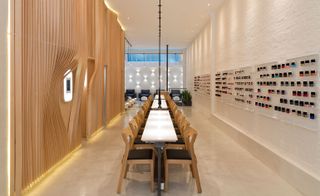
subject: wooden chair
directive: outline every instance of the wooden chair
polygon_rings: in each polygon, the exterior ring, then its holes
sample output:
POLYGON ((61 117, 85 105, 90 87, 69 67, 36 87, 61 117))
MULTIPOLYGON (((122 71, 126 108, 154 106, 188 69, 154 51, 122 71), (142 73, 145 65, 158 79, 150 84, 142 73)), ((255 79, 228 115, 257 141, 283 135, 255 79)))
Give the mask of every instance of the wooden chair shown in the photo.
POLYGON ((192 175, 195 179, 198 192, 199 193, 203 192, 202 191, 197 165, 197 160, 196 156, 194 152, 194 143, 197 136, 197 133, 193 128, 189 127, 185 134, 185 141, 186 149, 166 149, 165 152, 164 156, 165 164, 165 189, 167 192, 168 186, 169 165, 174 164, 176 164, 189 165, 191 170, 192 175))
POLYGON ((139 135, 139 127, 135 119, 133 119, 129 121, 129 127, 130 127, 132 132, 134 136, 134 138, 137 138, 139 135))
POLYGON ((178 110, 178 107, 175 105, 171 106, 169 106, 169 112, 172 119, 174 117, 174 113, 178 110))
POLYGON ((178 106, 174 104, 174 106, 173 104, 170 108, 170 110, 173 114, 178 108, 176 107, 178 106))
POLYGON ((182 136, 183 136, 185 131, 190 125, 189 121, 188 121, 184 115, 181 115, 180 121, 179 121, 178 125, 178 129, 176 133, 181 135, 182 136))
POLYGON ((182 119, 179 123, 177 130, 176 128, 176 133, 178 137, 178 140, 175 142, 170 142, 166 143, 166 149, 184 149, 185 147, 185 139, 186 133, 190 126, 190 124, 188 120, 183 116, 180 118, 182 119))
POLYGON ((177 109, 173 114, 173 120, 176 121, 178 116, 181 115, 182 115, 182 114, 181 110, 179 110, 177 109))
POLYGON ((137 112, 137 114, 142 120, 143 118, 145 122, 146 120, 146 116, 145 112, 141 109, 137 112))
POLYGON ((143 141, 141 139, 142 133, 140 136, 139 131, 139 129, 137 124, 135 120, 133 119, 129 122, 129 126, 128 130, 132 133, 133 143, 134 148, 139 149, 152 149, 154 148, 153 144, 146 143, 143 141))
POLYGON ((154 165, 155 155, 152 149, 133 149, 132 147, 133 139, 133 135, 126 129, 122 134, 123 141, 125 142, 125 152, 123 156, 120 175, 117 188, 117 194, 121 193, 122 184, 123 178, 126 178, 127 172, 131 164, 132 165, 141 164, 145 164, 150 165, 150 169, 151 175, 150 173, 151 190, 153 193, 154 189, 154 165))
POLYGON ((153 97, 151 94, 148 98, 148 101, 152 103, 153 97))
POLYGON ((135 120, 138 127, 138 131, 139 129, 138 134, 141 135, 142 135, 144 130, 144 119, 140 119, 142 118, 138 115, 135 115, 133 119, 135 120))
POLYGON ((175 128, 178 128, 178 126, 181 120, 182 116, 182 112, 179 110, 177 110, 173 115, 173 119, 172 120, 175 128))

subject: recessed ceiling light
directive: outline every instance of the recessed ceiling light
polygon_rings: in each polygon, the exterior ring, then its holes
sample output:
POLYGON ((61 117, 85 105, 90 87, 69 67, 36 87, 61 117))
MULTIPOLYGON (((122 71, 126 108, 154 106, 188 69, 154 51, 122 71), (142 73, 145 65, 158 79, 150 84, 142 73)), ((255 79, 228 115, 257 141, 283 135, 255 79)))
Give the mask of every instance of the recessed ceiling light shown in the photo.
POLYGON ((210 5, 212 4, 208 3, 208 7, 212 6, 210 5))
POLYGON ((130 17, 127 17, 128 20, 130 20, 130 17))

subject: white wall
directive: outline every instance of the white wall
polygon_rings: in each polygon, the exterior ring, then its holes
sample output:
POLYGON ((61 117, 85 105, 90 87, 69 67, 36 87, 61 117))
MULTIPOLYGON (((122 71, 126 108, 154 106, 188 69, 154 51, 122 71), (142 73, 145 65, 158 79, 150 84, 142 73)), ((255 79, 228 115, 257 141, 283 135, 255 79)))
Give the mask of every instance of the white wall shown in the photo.
POLYGON ((194 76, 209 74, 211 74, 214 63, 214 44, 215 42, 214 37, 215 21, 213 16, 212 18, 186 50, 186 85, 187 89, 191 91, 193 96, 193 102, 197 107, 201 107, 203 112, 204 111, 210 112, 210 108, 211 102, 209 97, 197 94, 193 91, 194 89, 194 76))
MULTIPOLYGON (((218 71, 249 66, 276 61, 282 62, 287 59, 314 54, 320 54, 320 0, 226 0, 224 4, 217 10, 215 16, 205 29, 198 36, 187 50, 186 54, 187 66, 188 87, 192 87, 193 76, 200 73, 206 73, 210 71, 210 63, 205 63, 212 61, 211 68, 211 72, 212 76, 218 71), (212 41, 203 42, 204 37, 209 37, 210 25, 214 37, 212 41), (209 43, 211 42, 214 47, 210 49, 209 43)), ((236 128, 236 130, 242 133, 278 155, 282 158, 319 181, 320 179, 320 131, 312 131, 262 116, 254 112, 247 111, 224 104, 215 100, 213 95, 211 99, 212 105, 212 114, 218 117, 228 124, 236 128)), ((288 180, 288 173, 293 172, 285 168, 279 162, 275 165, 277 172, 288 180)), ((303 192, 308 192, 308 185, 304 186, 303 178, 292 183, 299 186, 303 192)), ((292 178, 301 178, 297 173, 291 173, 292 178)), ((318 190, 314 192, 319 192, 319 187, 315 184, 311 185, 318 190)))
MULTIPOLYGON (((217 14, 216 51, 216 69, 221 70, 238 67, 247 66, 275 61, 283 61, 287 59, 316 53, 320 53, 320 0, 248 0, 229 0, 222 6, 217 14)), ((266 118, 255 113, 252 113, 226 105, 218 104, 213 100, 216 110, 212 112, 223 117, 234 124, 247 135, 301 168, 320 180, 320 130, 317 132, 310 131, 302 128, 266 118)))
POLYGON ((0 138, 0 195, 3 196, 7 195, 8 189, 7 191, 8 186, 7 177, 8 176, 7 171, 7 114, 7 31, 8 9, 8 0, 1 0, 0 3, 0 60, 0 76, 1 80, 0 85, 0 138))
MULTIPOLYGON (((158 62, 126 62, 125 75, 125 84, 126 89, 135 89, 137 94, 140 93, 141 89, 149 89, 153 94, 158 88, 158 79, 159 75, 158 68, 158 62)), ((184 66, 183 62, 179 63, 169 63, 168 81, 169 81, 168 88, 184 88, 184 66)), ((161 89, 166 89, 166 67, 165 63, 161 63, 161 74, 162 76, 161 89)))
POLYGON ((213 62, 213 25, 210 21, 199 34, 197 37, 186 50, 186 74, 189 79, 188 78, 187 83, 186 85, 188 89, 192 90, 193 88, 193 76, 200 75, 209 74, 211 73, 211 69, 213 62))

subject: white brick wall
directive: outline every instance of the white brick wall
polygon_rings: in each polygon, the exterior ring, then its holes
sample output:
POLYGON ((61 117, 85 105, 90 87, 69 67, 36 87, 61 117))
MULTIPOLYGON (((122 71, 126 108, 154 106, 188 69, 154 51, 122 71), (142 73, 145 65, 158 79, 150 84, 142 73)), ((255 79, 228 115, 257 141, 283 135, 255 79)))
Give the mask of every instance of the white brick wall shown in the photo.
POLYGON ((209 74, 211 71, 213 56, 213 44, 212 34, 213 36, 212 28, 213 28, 211 23, 209 22, 200 33, 198 36, 187 49, 186 52, 186 73, 188 78, 187 83, 187 88, 191 90, 193 89, 193 77, 197 75, 200 75, 209 74))
MULTIPOLYGON (((216 48, 216 58, 215 65, 217 70, 220 70, 243 66, 247 66, 275 61, 283 61, 289 58, 297 57, 320 52, 320 0, 228 0, 220 9, 217 14, 216 48)), ((236 109, 228 106, 216 104, 216 113, 225 117, 244 131, 246 134, 299 167, 303 169, 320 180, 320 131, 314 132, 301 128, 263 117, 259 115, 236 109)))
MULTIPOLYGON (((208 26, 203 30, 186 51, 188 86, 192 86, 191 79, 197 73, 205 73, 210 72, 208 66, 211 66, 211 72, 213 75, 215 70, 223 70, 248 66, 276 61, 282 61, 291 58, 313 54, 320 54, 320 0, 227 0, 217 11, 208 26), (205 37, 210 38, 209 31, 212 31, 213 38, 204 42, 205 37), (215 47, 210 48, 210 44, 215 47), (209 56, 205 51, 209 51, 209 56)), ((235 126, 237 129, 289 162, 320 181, 320 130, 316 132, 305 129, 262 116, 256 113, 252 113, 247 111, 222 104, 218 104, 212 96, 212 113, 221 117, 227 122, 235 126)), ((278 173, 286 178, 290 178, 289 172, 295 179, 290 180, 302 191, 311 193, 320 192, 318 186, 305 179, 292 171, 285 171, 289 168, 281 168, 281 163, 278 161, 278 173), (311 187, 318 190, 307 190, 311 187)))

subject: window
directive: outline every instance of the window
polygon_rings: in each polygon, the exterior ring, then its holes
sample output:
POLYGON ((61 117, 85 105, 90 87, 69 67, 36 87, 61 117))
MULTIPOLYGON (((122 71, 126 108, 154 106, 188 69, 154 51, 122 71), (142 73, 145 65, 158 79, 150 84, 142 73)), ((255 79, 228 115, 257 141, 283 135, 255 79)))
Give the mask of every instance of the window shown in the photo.
MULTIPOLYGON (((127 56, 128 62, 158 62, 159 60, 159 55, 156 53, 127 53, 127 56)), ((170 63, 177 63, 182 61, 182 55, 177 53, 172 53, 174 54, 169 54, 168 57, 170 63)), ((161 54, 160 58, 161 60, 161 62, 166 62, 166 54, 161 54)))

